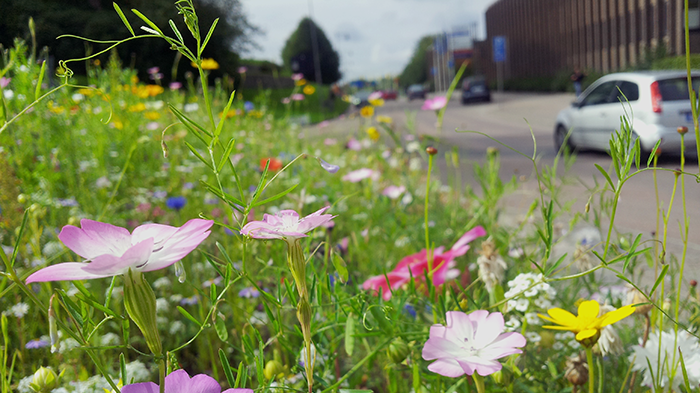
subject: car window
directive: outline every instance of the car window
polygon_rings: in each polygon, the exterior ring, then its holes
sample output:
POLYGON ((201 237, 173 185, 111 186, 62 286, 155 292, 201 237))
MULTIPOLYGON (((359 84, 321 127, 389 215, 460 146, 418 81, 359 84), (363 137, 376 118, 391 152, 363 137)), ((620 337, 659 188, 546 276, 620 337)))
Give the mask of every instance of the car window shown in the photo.
MULTIPOLYGON (((674 101, 689 100, 688 86, 686 78, 676 78, 674 79, 659 80, 658 82, 661 95, 663 101, 674 101)), ((693 87, 695 91, 698 91, 698 87, 700 87, 700 78, 695 77, 693 80, 693 87)))
POLYGON ((639 89, 637 84, 632 82, 624 81, 618 81, 615 88, 612 93, 613 93, 613 99, 610 101, 616 103, 629 101, 630 102, 637 101, 639 98, 639 89))
POLYGON ((611 94, 616 88, 616 81, 609 81, 611 82, 606 82, 600 85, 593 90, 586 96, 582 102, 581 106, 586 106, 603 104, 610 103, 611 94))

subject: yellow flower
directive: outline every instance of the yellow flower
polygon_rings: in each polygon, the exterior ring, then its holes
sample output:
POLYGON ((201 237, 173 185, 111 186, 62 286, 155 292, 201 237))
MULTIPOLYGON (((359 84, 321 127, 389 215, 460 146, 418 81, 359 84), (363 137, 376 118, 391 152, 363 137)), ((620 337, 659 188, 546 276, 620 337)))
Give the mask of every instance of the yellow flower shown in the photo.
POLYGON ((49 101, 48 104, 49 111, 55 114, 61 114, 65 112, 65 108, 62 106, 58 105, 54 105, 54 103, 53 101, 49 101))
POLYGON ((149 111, 144 114, 144 117, 149 120, 156 120, 160 118, 161 116, 161 114, 159 112, 155 111, 149 111))
POLYGON ((259 119, 263 117, 263 112, 258 110, 252 110, 248 112, 248 116, 250 117, 257 118, 259 119))
POLYGON ((384 104, 384 100, 381 98, 376 98, 378 99, 374 99, 367 101, 373 106, 383 106, 384 104))
POLYGON ((393 119, 391 117, 387 116, 379 115, 381 116, 377 116, 376 119, 379 123, 391 124, 393 123, 393 119))
POLYGON ((139 80, 137 76, 136 75, 132 75, 130 79, 131 84, 135 84, 138 83, 139 80))
POLYGON ((77 90, 78 93, 83 95, 87 97, 90 97, 94 95, 95 94, 95 90, 91 89, 83 88, 77 90))
POLYGON ((114 119, 111 124, 115 127, 113 128, 119 129, 117 130, 122 130, 124 126, 122 122, 120 120, 114 119))
MULTIPOLYGON (((233 109, 231 109, 226 113, 226 117, 227 119, 237 115, 237 110, 233 109)), ((219 113, 219 118, 223 117, 224 114, 223 111, 219 113)))
POLYGON ((380 135, 377 129, 377 128, 372 126, 372 127, 367 128, 366 132, 371 140, 375 141, 375 142, 379 140, 380 139, 380 135))
MULTIPOLYGON (((201 68, 205 70, 214 70, 219 68, 219 64, 214 59, 210 58, 203 58, 201 62, 201 68)), ((197 64, 195 62, 191 62, 191 66, 195 68, 197 68, 197 64)))
POLYGON ((157 95, 161 94, 164 92, 164 88, 162 86, 151 84, 150 84, 145 87, 147 92, 149 96, 153 97, 157 95))
POLYGON ((374 107, 370 106, 364 106, 360 111, 360 115, 363 117, 368 118, 372 117, 374 114, 374 107))
POLYGON ((306 95, 311 95, 315 93, 315 87, 310 85, 306 85, 303 89, 303 93, 306 95))
POLYGON ((306 84, 307 82, 306 80, 302 78, 302 79, 295 81, 295 85, 298 86, 302 86, 306 84))
POLYGON ((128 110, 131 112, 141 112, 145 110, 146 108, 145 104, 143 103, 139 103, 129 107, 128 110))
POLYGON ((553 308, 548 310, 549 317, 539 314, 537 315, 541 318, 561 326, 546 325, 542 327, 549 329, 560 330, 567 330, 576 333, 576 340, 584 346, 590 348, 595 344, 600 336, 600 332, 603 327, 610 325, 623 319, 632 314, 636 310, 634 306, 628 305, 607 313, 599 317, 600 307, 599 303, 594 300, 581 302, 578 308, 578 316, 559 308, 553 308))

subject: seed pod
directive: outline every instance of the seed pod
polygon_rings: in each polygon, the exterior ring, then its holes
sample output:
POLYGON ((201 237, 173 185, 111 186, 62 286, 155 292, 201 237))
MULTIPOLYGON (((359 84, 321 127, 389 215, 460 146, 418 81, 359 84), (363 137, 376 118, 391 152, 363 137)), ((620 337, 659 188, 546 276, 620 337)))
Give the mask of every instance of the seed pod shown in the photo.
POLYGON ((408 355, 410 351, 410 349, 403 339, 400 336, 391 342, 387 350, 387 354, 391 361, 398 364, 404 361, 408 355))
POLYGON ((426 153, 432 156, 433 155, 437 154, 438 150, 434 147, 430 146, 426 148, 426 153))

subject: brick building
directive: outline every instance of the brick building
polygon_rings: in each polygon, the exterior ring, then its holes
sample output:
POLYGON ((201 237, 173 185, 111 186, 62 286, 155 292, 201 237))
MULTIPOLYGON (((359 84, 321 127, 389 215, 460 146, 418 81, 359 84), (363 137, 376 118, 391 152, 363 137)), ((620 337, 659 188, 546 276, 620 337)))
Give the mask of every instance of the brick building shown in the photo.
MULTIPOLYGON (((496 79, 496 66, 493 61, 492 40, 497 36, 506 36, 506 61, 503 66, 505 79, 543 77, 553 76, 558 72, 572 70, 576 65, 583 69, 607 72, 623 70, 637 63, 646 52, 662 44, 669 55, 681 55, 685 53, 683 0, 499 0, 486 10, 487 39, 478 43, 475 48, 476 65, 478 72, 485 74, 492 81, 496 79)), ((691 52, 700 52, 700 12, 698 0, 690 0, 690 15, 689 20, 691 52)))

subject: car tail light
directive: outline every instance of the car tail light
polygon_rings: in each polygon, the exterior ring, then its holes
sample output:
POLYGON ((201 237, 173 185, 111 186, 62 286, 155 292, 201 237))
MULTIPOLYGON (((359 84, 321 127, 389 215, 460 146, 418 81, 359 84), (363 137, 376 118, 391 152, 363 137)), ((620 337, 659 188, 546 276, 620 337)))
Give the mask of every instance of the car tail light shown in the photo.
POLYGON ((661 102, 662 104, 662 97, 660 92, 659 87, 658 81, 654 81, 651 85, 651 100, 652 108, 653 112, 658 113, 662 112, 661 102))

